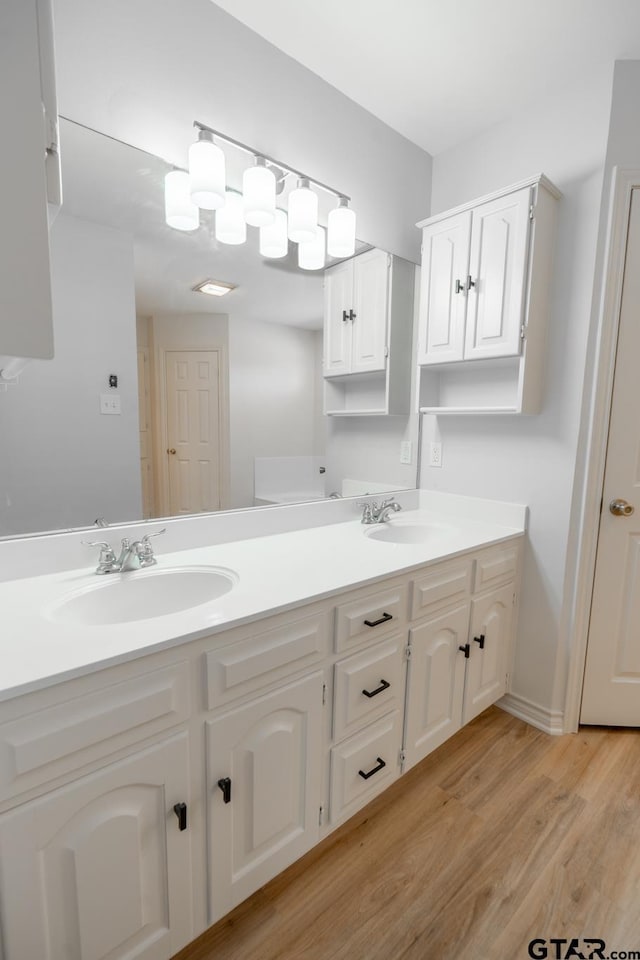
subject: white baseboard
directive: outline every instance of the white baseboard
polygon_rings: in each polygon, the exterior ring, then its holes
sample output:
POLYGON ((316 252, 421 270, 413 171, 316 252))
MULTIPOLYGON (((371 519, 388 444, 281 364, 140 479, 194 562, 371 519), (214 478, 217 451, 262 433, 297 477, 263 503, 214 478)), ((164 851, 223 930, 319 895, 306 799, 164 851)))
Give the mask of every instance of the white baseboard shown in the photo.
POLYGON ((508 693, 495 704, 510 714, 551 735, 560 735, 564 733, 564 716, 562 711, 551 710, 516 694, 508 693))

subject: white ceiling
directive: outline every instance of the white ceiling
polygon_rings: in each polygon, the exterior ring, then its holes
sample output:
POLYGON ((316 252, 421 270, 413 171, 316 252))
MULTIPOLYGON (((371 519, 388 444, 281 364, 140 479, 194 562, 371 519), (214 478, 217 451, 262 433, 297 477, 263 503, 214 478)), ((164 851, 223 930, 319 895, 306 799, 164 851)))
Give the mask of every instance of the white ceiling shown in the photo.
POLYGON ((640 59, 640 0, 409 0, 322 0, 314 3, 288 0, 215 0, 219 6, 419 146, 434 155, 511 116, 538 97, 573 84, 619 59, 640 59))

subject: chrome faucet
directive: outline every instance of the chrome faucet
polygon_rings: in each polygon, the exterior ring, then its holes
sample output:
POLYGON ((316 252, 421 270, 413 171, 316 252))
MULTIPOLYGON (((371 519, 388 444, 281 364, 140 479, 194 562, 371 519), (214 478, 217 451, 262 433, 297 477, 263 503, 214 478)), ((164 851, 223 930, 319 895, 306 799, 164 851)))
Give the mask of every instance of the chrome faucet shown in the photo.
POLYGON ((123 538, 121 542, 121 548, 118 559, 109 543, 103 541, 93 542, 81 541, 84 545, 101 547, 98 565, 95 572, 100 575, 116 572, 126 572, 145 568, 156 564, 157 562, 150 539, 165 533, 166 527, 156 533, 143 536, 141 540, 132 541, 128 538, 123 538))
POLYGON ((390 513, 402 510, 401 505, 397 503, 393 497, 389 497, 380 504, 376 501, 368 501, 363 504, 358 504, 363 506, 363 512, 361 520, 362 524, 370 524, 383 523, 388 520, 390 513))

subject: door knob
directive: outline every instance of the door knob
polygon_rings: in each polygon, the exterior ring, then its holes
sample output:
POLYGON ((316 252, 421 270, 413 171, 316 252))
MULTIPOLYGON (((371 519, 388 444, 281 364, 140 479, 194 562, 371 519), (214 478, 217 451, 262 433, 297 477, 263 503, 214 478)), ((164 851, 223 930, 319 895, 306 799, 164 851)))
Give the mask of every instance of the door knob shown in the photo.
POLYGON ((629 504, 625 499, 613 499, 609 505, 609 509, 612 514, 616 516, 623 516, 627 517, 632 515, 635 509, 633 505, 629 504))
POLYGON ((176 449, 174 448, 168 448, 166 452, 168 453, 166 454, 175 455, 176 453, 176 449))

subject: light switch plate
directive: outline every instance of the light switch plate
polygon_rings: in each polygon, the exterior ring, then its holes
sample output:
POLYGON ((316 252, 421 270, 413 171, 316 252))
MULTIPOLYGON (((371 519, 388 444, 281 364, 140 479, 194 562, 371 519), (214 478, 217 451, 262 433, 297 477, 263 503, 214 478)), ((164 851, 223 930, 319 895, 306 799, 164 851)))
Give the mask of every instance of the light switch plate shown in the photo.
POLYGON ((121 399, 119 395, 115 394, 100 394, 100 413, 103 415, 121 415, 121 399))
POLYGON ((400 446, 400 464, 411 464, 412 460, 412 441, 401 441, 400 446))

